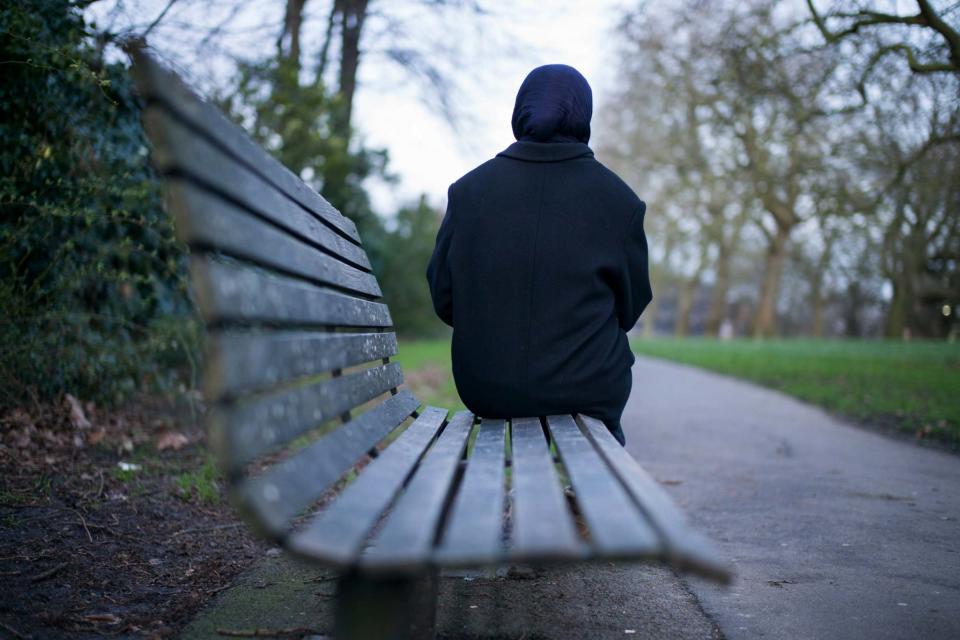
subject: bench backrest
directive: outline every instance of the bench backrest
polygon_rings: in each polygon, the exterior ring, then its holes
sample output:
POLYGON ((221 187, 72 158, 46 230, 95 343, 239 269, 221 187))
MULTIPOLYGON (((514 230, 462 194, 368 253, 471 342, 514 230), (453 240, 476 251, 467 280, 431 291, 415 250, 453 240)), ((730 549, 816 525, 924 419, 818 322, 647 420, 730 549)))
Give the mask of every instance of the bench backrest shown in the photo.
POLYGON ((354 224, 260 147, 143 50, 133 46, 134 76, 146 104, 144 122, 153 144, 154 163, 165 178, 168 207, 175 216, 178 236, 190 246, 192 292, 207 331, 204 392, 212 406, 210 430, 216 451, 240 504, 266 534, 280 539, 289 529, 292 519, 314 503, 378 443, 416 414, 420 403, 407 390, 397 390, 403 379, 399 365, 389 361, 398 349, 391 317, 354 224), (288 456, 261 472, 266 460, 286 448, 288 456))

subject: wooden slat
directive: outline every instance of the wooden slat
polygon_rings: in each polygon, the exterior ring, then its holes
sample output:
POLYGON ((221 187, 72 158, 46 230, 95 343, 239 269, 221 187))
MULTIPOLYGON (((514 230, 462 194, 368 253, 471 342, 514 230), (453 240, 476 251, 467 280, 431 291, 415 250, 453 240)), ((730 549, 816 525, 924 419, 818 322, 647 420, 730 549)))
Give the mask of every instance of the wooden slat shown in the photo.
POLYGON ((290 535, 287 544, 288 548, 298 554, 343 566, 356 563, 367 536, 384 511, 393 500, 435 436, 447 415, 447 410, 429 407, 349 485, 335 501, 311 519, 305 528, 290 535))
POLYGON ((198 307, 204 320, 209 324, 221 322, 261 322, 277 324, 338 326, 384 328, 393 326, 386 304, 361 299, 292 279, 267 273, 248 266, 228 263, 202 256, 196 256, 191 259, 191 274, 198 307))
POLYGON ((371 333, 319 333, 297 332, 230 331, 221 333, 213 332, 207 336, 207 351, 205 363, 205 395, 209 401, 241 395, 252 390, 273 386, 293 379, 352 366, 392 356, 397 352, 396 334, 391 332, 371 333))
POLYGON ((578 505, 590 530, 591 545, 601 554, 617 556, 658 555, 662 549, 658 534, 646 520, 644 513, 637 508, 616 477, 575 423, 572 415, 556 415, 547 418, 547 425, 574 490, 578 505))
POLYGON ((445 565, 474 565, 495 564, 504 557, 503 539, 505 490, 505 423, 501 420, 482 420, 463 479, 452 506, 451 515, 435 557, 437 561, 445 565))
POLYGON ((177 225, 178 235, 193 248, 210 249, 299 277, 323 285, 329 285, 370 296, 379 297, 381 292, 374 275, 342 261, 244 211, 212 193, 181 179, 168 180, 170 206, 178 216, 177 225))
POLYGON ((444 505, 474 422, 474 415, 466 410, 456 414, 446 426, 437 441, 421 462, 405 490, 387 517, 385 523, 361 561, 367 568, 385 570, 412 570, 430 559, 444 505))
POLYGON ((577 419, 606 461, 615 472, 639 508, 643 510, 651 524, 660 532, 666 545, 666 559, 678 568, 697 572, 707 577, 723 582, 728 582, 732 575, 729 567, 708 540, 690 527, 685 517, 665 492, 613 437, 600 420, 578 414, 577 419))
MULTIPOLYGON (((223 194, 243 208, 298 237, 361 267, 369 269, 369 262, 362 247, 341 235, 279 192, 270 184, 207 141, 184 126, 163 110, 154 107, 145 110, 144 123, 151 138, 155 143, 152 159, 160 171, 169 177, 188 176, 208 189, 223 194)), ((171 193, 171 203, 180 223, 184 207, 179 207, 178 194, 171 193)))
POLYGON ((401 384, 403 379, 399 364, 391 363, 306 386, 276 392, 239 404, 218 407, 211 416, 211 429, 228 468, 236 468, 318 426, 328 420, 338 417, 345 412, 401 384))
POLYGON ((273 466, 263 475, 246 481, 235 490, 240 503, 251 513, 266 532, 275 537, 283 535, 290 520, 314 502, 355 464, 359 458, 369 451, 414 412, 420 403, 408 390, 403 390, 382 403, 304 448, 288 459, 273 466))
POLYGON ((267 180, 288 197, 313 213, 324 222, 359 244, 359 237, 354 223, 342 215, 300 179, 251 140, 241 128, 227 120, 216 108, 198 97, 173 73, 162 67, 148 54, 140 48, 135 48, 130 52, 134 62, 133 70, 138 89, 148 101, 160 104, 215 140, 236 160, 244 164, 267 180))
POLYGON ((556 559, 573 559, 581 556, 584 550, 575 532, 571 515, 567 509, 548 445, 539 420, 535 418, 524 418, 512 420, 511 437, 513 500, 513 527, 510 557, 517 560, 556 559))

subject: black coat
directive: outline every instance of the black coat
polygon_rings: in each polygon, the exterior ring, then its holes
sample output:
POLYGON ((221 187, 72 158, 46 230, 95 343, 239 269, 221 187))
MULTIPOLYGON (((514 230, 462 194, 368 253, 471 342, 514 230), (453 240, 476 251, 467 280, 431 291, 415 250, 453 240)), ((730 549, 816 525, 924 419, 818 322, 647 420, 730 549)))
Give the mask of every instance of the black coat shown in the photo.
MULTIPOLYGON (((426 274, 437 315, 453 328, 452 357, 454 378, 461 398, 469 409, 482 417, 501 418, 580 412, 609 422, 619 420, 631 388, 630 368, 634 360, 626 335, 651 299, 646 238, 643 229, 645 205, 613 172, 601 165, 585 142, 537 142, 537 136, 524 135, 524 122, 534 122, 543 132, 543 120, 528 116, 542 112, 522 104, 530 77, 521 89, 514 115, 514 129, 520 140, 451 185, 446 212, 426 274)), ((553 124, 545 139, 563 140, 565 132, 583 140, 583 122, 553 124)), ((585 111, 589 123, 589 93, 585 111)), ((570 114, 569 107, 556 112, 570 114)))

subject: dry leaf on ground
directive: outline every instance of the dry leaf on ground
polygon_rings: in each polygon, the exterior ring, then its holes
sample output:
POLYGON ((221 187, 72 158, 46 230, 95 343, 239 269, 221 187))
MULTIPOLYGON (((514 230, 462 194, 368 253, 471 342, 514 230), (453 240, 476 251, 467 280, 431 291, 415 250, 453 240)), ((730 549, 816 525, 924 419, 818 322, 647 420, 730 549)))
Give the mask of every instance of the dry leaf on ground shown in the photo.
POLYGON ((69 418, 73 427, 77 429, 87 429, 91 427, 91 424, 87 418, 80 402, 77 398, 70 394, 65 394, 65 400, 69 410, 69 418))
POLYGON ((172 431, 165 431, 158 436, 156 443, 156 448, 161 451, 169 448, 174 450, 178 450, 190 443, 189 439, 181 433, 172 431))

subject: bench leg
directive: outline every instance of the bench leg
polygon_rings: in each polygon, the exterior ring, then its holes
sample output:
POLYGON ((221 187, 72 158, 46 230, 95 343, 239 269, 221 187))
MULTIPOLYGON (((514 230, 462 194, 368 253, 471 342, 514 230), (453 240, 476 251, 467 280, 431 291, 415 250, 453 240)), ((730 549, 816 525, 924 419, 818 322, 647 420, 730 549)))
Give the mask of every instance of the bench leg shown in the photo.
POLYGON ((438 591, 438 571, 431 570, 423 574, 411 576, 376 576, 355 571, 343 575, 339 578, 335 617, 335 639, 340 640, 410 640, 434 637, 438 591))

